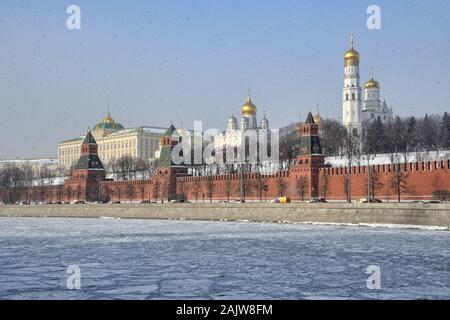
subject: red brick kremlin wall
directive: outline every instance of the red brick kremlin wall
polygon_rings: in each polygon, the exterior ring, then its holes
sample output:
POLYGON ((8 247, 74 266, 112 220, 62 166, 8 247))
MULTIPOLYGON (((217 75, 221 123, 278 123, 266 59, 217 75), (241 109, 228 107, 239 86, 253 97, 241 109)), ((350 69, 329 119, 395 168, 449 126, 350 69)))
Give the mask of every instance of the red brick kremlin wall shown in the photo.
MULTIPOLYGON (((147 180, 111 181, 100 182, 100 191, 97 185, 88 190, 74 186, 68 188, 63 185, 23 187, 18 190, 19 197, 17 201, 48 202, 86 200, 88 193, 92 202, 107 195, 112 201, 128 202, 131 200, 135 202, 146 201, 167 201, 168 197, 183 194, 191 201, 209 201, 211 189, 213 200, 228 200, 228 189, 230 194, 230 200, 240 199, 240 175, 235 173, 230 175, 218 175, 210 177, 175 177, 171 175, 159 175, 147 180), (175 186, 169 184, 169 176, 172 176, 175 186)), ((432 199, 435 191, 445 189, 450 191, 450 160, 400 164, 402 175, 407 176, 401 195, 401 200, 426 199, 432 199)), ((300 200, 300 194, 296 186, 298 178, 303 175, 308 177, 308 187, 304 195, 305 200, 309 200, 311 196, 310 174, 306 168, 294 165, 289 171, 285 171, 272 175, 262 175, 260 179, 256 173, 245 174, 245 184, 253 184, 246 196, 247 201, 259 201, 260 197, 259 186, 267 184, 267 188, 261 192, 262 200, 268 200, 280 196, 280 191, 284 191, 282 196, 287 196, 295 200, 300 200)), ((323 168, 319 169, 318 190, 318 196, 324 197, 326 188, 326 199, 331 200, 345 200, 346 196, 344 179, 347 175, 351 180, 351 196, 353 200, 367 197, 367 166, 352 167, 351 174, 349 168, 323 168)), ((394 165, 372 165, 373 177, 378 175, 375 197, 384 200, 397 201, 396 191, 391 181, 394 174, 394 165)), ((0 195, 8 191, 1 189, 0 195)))
MULTIPOLYGON (((372 177, 378 176, 378 185, 375 189, 375 197, 382 200, 397 200, 397 192, 392 180, 394 175, 400 165, 400 171, 405 180, 401 192, 401 200, 433 199, 433 192, 440 190, 450 190, 450 160, 445 161, 433 161, 403 164, 388 164, 371 166, 372 177)), ((324 195, 324 187, 328 178, 327 199, 334 200, 346 200, 345 176, 351 176, 351 193, 353 199, 367 198, 367 166, 360 167, 344 168, 322 168, 320 171, 319 186, 320 196, 324 195)))

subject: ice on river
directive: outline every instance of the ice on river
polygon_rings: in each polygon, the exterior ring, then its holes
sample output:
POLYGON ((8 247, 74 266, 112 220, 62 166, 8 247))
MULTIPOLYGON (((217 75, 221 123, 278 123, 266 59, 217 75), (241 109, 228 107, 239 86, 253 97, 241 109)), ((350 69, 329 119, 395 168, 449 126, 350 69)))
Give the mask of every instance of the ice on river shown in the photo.
POLYGON ((244 222, 214 222, 159 220, 20 218, 0 218, 0 299, 398 299, 450 299, 450 231, 440 231, 391 229, 360 227, 254 223, 244 222), (66 272, 69 265, 77 265, 80 269, 80 290, 67 289, 67 279, 74 275, 66 272), (367 280, 371 275, 366 273, 368 266, 380 267, 380 289, 368 289, 367 280))

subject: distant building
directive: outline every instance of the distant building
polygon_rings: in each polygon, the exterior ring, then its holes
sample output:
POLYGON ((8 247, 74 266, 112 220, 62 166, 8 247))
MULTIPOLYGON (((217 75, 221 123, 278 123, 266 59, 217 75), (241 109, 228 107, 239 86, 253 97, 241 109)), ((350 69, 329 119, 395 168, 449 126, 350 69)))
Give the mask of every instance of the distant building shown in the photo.
MULTIPOLYGON (((95 125, 91 131, 98 145, 98 154, 105 167, 112 160, 126 155, 147 160, 151 160, 155 158, 155 153, 159 148, 160 139, 167 128, 158 127, 142 126, 134 128, 126 128, 121 124, 116 122, 109 113, 100 123, 95 125)), ((58 144, 58 164, 68 169, 75 164, 80 157, 81 146, 86 136, 81 136, 69 140, 63 141, 58 144)))
POLYGON ((37 174, 41 168, 47 168, 55 172, 58 167, 58 159, 54 158, 34 159, 18 158, 20 159, 10 159, 0 160, 0 170, 8 166, 15 166, 21 168, 27 166, 31 167, 34 173, 37 174))

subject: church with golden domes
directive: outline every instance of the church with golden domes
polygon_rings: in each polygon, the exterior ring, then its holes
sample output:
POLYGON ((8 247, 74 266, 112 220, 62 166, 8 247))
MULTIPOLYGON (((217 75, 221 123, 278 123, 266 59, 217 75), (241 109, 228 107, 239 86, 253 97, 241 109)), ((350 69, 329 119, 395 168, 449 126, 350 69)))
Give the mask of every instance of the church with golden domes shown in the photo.
POLYGON ((241 106, 241 117, 238 124, 237 118, 233 115, 229 118, 227 125, 227 129, 225 131, 218 134, 214 137, 214 143, 216 150, 228 147, 239 147, 243 142, 242 140, 244 137, 243 133, 248 130, 269 130, 269 121, 264 114, 263 118, 261 120, 258 125, 257 114, 257 107, 253 102, 249 93, 246 102, 241 106))
POLYGON ((366 82, 363 90, 360 84, 360 54, 355 50, 353 42, 353 35, 350 36, 350 47, 344 56, 344 78, 343 101, 343 112, 342 121, 347 130, 356 136, 363 137, 368 124, 372 121, 379 119, 383 122, 391 121, 393 117, 393 109, 388 107, 385 100, 381 101, 380 90, 380 86, 379 82, 375 80, 373 72, 370 79, 366 82))
MULTIPOLYGON (((241 118, 239 124, 239 130, 244 131, 248 129, 265 129, 265 130, 269 129, 269 123, 267 118, 266 120, 265 114, 258 127, 257 116, 256 118, 257 112, 257 108, 253 102, 249 93, 247 100, 243 105, 241 109, 241 118)), ((227 126, 227 130, 237 130, 238 126, 237 119, 232 115, 229 119, 227 126)))

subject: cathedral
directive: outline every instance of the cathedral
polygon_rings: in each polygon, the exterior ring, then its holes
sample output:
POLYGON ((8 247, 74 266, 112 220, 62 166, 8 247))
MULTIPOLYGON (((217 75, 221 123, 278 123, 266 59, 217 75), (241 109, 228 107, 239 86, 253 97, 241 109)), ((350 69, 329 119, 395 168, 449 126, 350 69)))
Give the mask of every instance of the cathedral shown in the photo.
POLYGON ((351 35, 349 50, 345 53, 344 60, 345 67, 344 72, 343 107, 343 116, 342 118, 343 124, 352 134, 361 138, 365 136, 365 131, 369 123, 379 118, 383 123, 393 119, 393 109, 388 107, 385 100, 381 101, 380 90, 380 83, 374 79, 373 71, 370 78, 364 85, 364 93, 360 83, 360 54, 354 49, 353 42, 353 36, 351 35))
POLYGON ((228 119, 227 128, 225 131, 218 134, 214 137, 214 145, 216 150, 226 149, 228 147, 237 148, 243 144, 242 140, 244 137, 243 133, 248 130, 254 130, 258 132, 260 130, 269 130, 269 122, 265 115, 265 113, 258 125, 257 114, 257 108, 252 101, 250 94, 249 95, 246 102, 241 106, 241 117, 238 124, 237 118, 233 115, 228 119))

